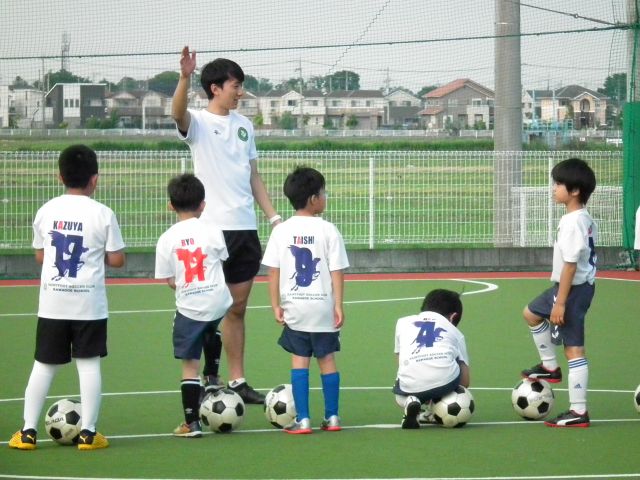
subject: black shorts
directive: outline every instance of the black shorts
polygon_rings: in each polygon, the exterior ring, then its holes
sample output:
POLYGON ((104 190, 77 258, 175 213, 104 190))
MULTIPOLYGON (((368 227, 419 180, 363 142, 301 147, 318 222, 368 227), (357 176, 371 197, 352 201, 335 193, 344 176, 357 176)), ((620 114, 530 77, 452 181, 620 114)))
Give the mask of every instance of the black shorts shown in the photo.
POLYGON ((210 321, 198 321, 190 319, 179 312, 176 312, 173 325, 173 338, 174 356, 176 359, 191 360, 200 360, 205 336, 209 334, 215 334, 221 319, 210 321))
MULTIPOLYGON (((566 301, 564 320, 564 325, 558 326, 551 324, 552 332, 552 341, 556 344, 560 344, 564 343, 565 346, 584 346, 585 330, 585 317, 594 296, 595 290, 595 284, 584 283, 572 286, 566 301)), ((528 308, 532 313, 542 318, 549 319, 558 291, 558 284, 548 289, 529 303, 528 308)))
POLYGON ((232 284, 242 283, 253 279, 259 271, 262 254, 259 238, 256 230, 225 230, 223 233, 229 257, 223 264, 223 270, 226 282, 232 284))
POLYGON ((334 352, 340 351, 340 345, 339 332, 305 332, 294 330, 285 325, 277 343, 286 351, 301 357, 305 357, 309 358, 313 356, 317 358, 322 358, 334 352))
POLYGON ((36 345, 34 358, 39 362, 47 364, 65 364, 70 362, 72 358, 82 358, 105 357, 107 353, 107 319, 93 320, 64 320, 43 318, 39 317, 36 334, 36 345))

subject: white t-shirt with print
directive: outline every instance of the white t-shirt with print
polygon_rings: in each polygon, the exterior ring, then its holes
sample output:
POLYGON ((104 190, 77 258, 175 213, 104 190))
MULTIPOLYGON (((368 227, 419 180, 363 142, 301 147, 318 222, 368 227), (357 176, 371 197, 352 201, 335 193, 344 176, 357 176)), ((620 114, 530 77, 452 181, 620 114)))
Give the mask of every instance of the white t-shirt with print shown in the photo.
POLYGON ((210 321, 223 317, 233 300, 226 284, 221 263, 229 257, 221 230, 212 228, 195 217, 175 224, 160 236, 156 246, 155 278, 164 279, 174 277, 176 286, 175 294, 177 310, 190 319, 200 321, 210 321))
POLYGON ((191 151, 194 164, 194 174, 204 183, 206 205, 200 220, 223 230, 256 230, 257 227, 253 196, 250 183, 251 170, 250 161, 258 158, 252 122, 245 117, 232 110, 225 116, 217 115, 205 110, 189 110, 191 119, 186 138, 178 131, 179 136, 187 143, 191 151))
POLYGON ((551 278, 552 282, 559 282, 564 262, 576 263, 577 267, 572 284, 577 285, 587 282, 592 285, 595 279, 596 269, 596 260, 595 245, 597 241, 597 225, 586 209, 582 208, 562 216, 557 229, 557 237, 554 243, 553 258, 553 267, 551 278))
POLYGON ((284 311, 284 322, 293 330, 309 332, 332 332, 337 330, 334 325, 334 298, 330 272, 348 268, 349 264, 342 236, 333 224, 319 217, 293 216, 273 229, 266 248, 262 262, 266 266, 280 268, 280 304, 284 311))
POLYGON ((397 376, 401 390, 408 393, 418 393, 448 384, 460 374, 459 359, 469 366, 469 360, 464 336, 458 328, 451 323, 443 316, 435 312, 427 311, 419 314, 400 318, 397 322, 395 332, 395 347, 394 352, 399 355, 399 360, 397 376))
POLYGON ((38 211, 33 222, 33 249, 44 249, 44 259, 42 267, 39 300, 38 316, 43 318, 77 320, 95 320, 108 318, 108 309, 105 284, 105 253, 118 251, 125 247, 115 214, 111 209, 87 196, 65 194, 47 201, 38 211))

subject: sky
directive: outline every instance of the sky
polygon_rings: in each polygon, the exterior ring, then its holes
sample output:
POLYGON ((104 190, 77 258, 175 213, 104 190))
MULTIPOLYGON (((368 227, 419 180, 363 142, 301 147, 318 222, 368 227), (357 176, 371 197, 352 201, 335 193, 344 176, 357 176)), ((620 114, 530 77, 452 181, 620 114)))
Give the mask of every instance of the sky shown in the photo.
MULTIPOLYGON (((126 76, 143 80, 167 70, 178 71, 180 50, 185 44, 197 52, 199 66, 217 57, 233 58, 242 66, 246 74, 268 79, 275 84, 293 77, 323 76, 343 69, 359 73, 361 88, 405 87, 415 91, 426 85, 442 85, 459 78, 469 78, 490 88, 494 87, 494 39, 490 38, 495 32, 495 0, 245 0, 241 2, 213 2, 209 0, 110 0, 60 0, 53 2, 38 0, 1 0, 0 5, 0 84, 11 84, 17 75, 33 83, 44 71, 59 71, 64 35, 69 43, 67 68, 75 74, 97 81, 104 79, 115 82, 126 76)), ((573 83, 594 89, 601 86, 608 75, 626 70, 626 33, 621 30, 605 30, 574 33, 539 34, 611 27, 613 23, 625 21, 625 0, 531 0, 520 2, 522 40, 522 88, 554 88, 573 83)))

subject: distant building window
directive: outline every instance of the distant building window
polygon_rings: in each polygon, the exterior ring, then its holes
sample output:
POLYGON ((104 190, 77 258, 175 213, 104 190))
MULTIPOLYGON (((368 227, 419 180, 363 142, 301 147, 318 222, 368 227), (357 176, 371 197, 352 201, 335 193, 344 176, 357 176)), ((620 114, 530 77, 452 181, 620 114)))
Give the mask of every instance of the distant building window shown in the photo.
POLYGON ((405 106, 411 106, 411 101, 404 101, 403 104, 405 106))
POLYGON ((483 103, 482 99, 474 98, 476 99, 472 99, 472 105, 475 106, 481 106, 483 103))
POLYGON ((370 107, 372 102, 367 100, 365 103, 366 106, 369 107, 370 107))
POLYGON ((270 103, 271 108, 272 107, 276 107, 277 105, 277 101, 272 100, 270 103))
POLYGON ((313 100, 310 102, 312 106, 318 106, 318 100, 313 100))
POLYGON ((351 106, 354 107, 358 106, 357 105, 357 101, 353 100, 351 102, 351 106))
POLYGON ((295 106, 297 105, 297 101, 295 100, 288 100, 287 103, 288 106, 295 106))
POLYGON ((75 99, 75 106, 77 109, 80 105, 79 99, 75 99))
POLYGON ((64 107, 67 108, 69 107, 69 101, 68 99, 64 99, 64 107))
POLYGON ((332 102, 332 106, 336 107, 340 106, 340 101, 336 100, 333 100, 332 102))
POLYGON ((448 99, 447 103, 449 104, 447 105, 453 106, 458 105, 458 99, 454 98, 450 99, 448 99))

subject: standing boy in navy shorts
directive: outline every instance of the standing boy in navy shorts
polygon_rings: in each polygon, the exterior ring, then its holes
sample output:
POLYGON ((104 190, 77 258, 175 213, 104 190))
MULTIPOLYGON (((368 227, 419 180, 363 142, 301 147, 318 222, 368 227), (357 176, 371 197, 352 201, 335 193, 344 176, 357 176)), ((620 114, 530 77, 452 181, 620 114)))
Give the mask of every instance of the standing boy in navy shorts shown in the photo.
POLYGON ((297 420, 293 426, 283 429, 287 434, 312 434, 309 409, 309 373, 310 357, 315 356, 319 364, 325 404, 325 415, 320 427, 327 431, 340 431, 341 427, 338 413, 340 376, 336 366, 335 353, 340 350, 339 331, 344 322, 343 301, 343 272, 349 265, 343 240, 336 226, 318 216, 326 209, 325 179, 317 170, 299 166, 285 180, 283 191, 296 211, 294 216, 274 228, 267 245, 262 263, 269 268, 269 288, 271 303, 276 321, 284 327, 278 343, 292 356, 291 382, 297 414, 297 420))
POLYGON ((215 334, 220 321, 227 311, 232 301, 222 270, 222 263, 227 257, 227 250, 221 231, 204 224, 199 218, 204 208, 205 188, 193 174, 184 174, 172 179, 168 184, 169 206, 178 215, 178 222, 161 235, 157 243, 155 277, 166 280, 169 286, 175 290, 176 310, 173 327, 174 357, 182 360, 182 372, 181 389, 184 420, 173 432, 175 436, 197 438, 203 436, 199 420, 200 389, 199 368, 204 339, 215 334))
POLYGON ((571 158, 557 164, 552 170, 551 175, 554 182, 553 195, 555 201, 566 206, 566 214, 560 219, 553 251, 553 269, 550 280, 555 284, 532 301, 524 310, 523 314, 532 334, 541 362, 533 367, 522 371, 523 377, 543 379, 554 384, 562 381, 562 372, 557 362, 554 344, 563 343, 569 369, 568 382, 570 409, 545 423, 549 427, 588 427, 590 423, 587 406, 588 366, 584 347, 585 317, 590 306, 595 292, 597 226, 585 207, 596 186, 596 179, 593 170, 581 159, 571 158))

